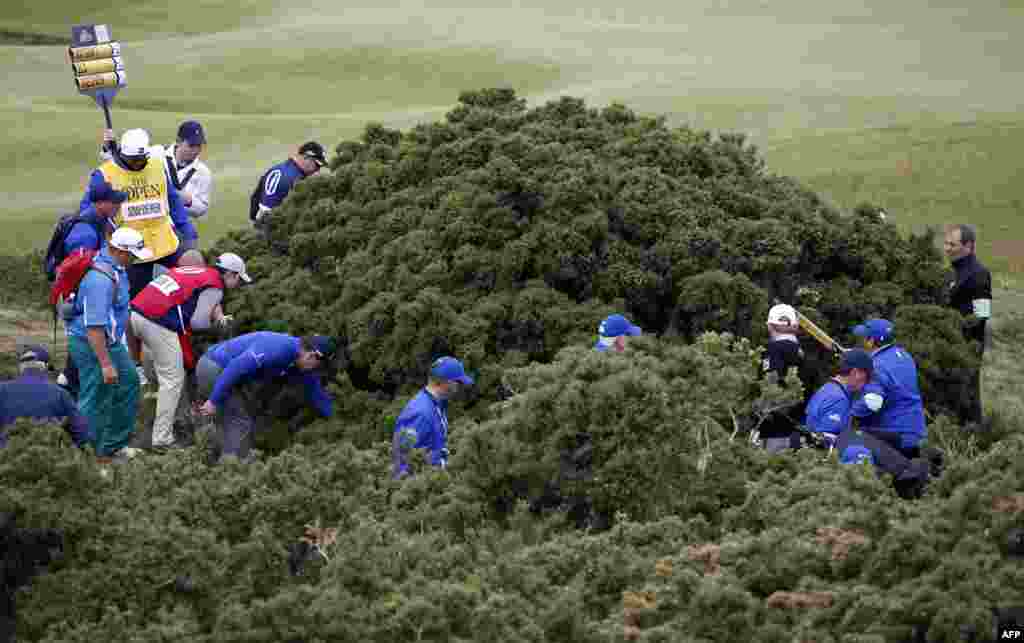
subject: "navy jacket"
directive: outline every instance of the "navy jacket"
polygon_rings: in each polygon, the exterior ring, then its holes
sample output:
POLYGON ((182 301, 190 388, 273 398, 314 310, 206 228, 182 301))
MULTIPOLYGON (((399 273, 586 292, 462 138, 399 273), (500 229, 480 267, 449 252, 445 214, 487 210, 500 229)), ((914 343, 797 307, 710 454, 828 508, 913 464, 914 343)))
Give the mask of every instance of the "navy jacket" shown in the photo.
POLYGON ((0 382, 0 448, 6 447, 7 441, 5 427, 20 418, 30 418, 42 423, 59 423, 66 419, 70 420, 67 428, 75 445, 80 446, 92 440, 87 420, 79 411, 70 394, 64 389, 49 381, 45 373, 41 371, 29 370, 13 381, 0 382))
POLYGON ((289 159, 272 167, 266 174, 259 200, 260 209, 264 210, 276 208, 280 205, 296 183, 306 176, 293 160, 289 159))

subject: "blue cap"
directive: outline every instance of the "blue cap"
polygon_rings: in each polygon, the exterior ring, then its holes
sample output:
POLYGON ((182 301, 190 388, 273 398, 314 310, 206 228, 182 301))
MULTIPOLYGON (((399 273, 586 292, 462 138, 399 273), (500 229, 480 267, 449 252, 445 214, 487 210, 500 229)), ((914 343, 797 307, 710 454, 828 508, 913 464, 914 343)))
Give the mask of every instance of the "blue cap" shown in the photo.
POLYGON ((26 362, 40 362, 49 363, 50 359, 48 351, 44 346, 35 344, 25 346, 18 351, 18 361, 23 363, 26 362))
POLYGON ((332 360, 336 352, 336 343, 334 339, 327 336, 316 335, 306 338, 306 342, 321 360, 332 360))
POLYGON ((465 385, 474 385, 474 380, 466 374, 463 364, 458 360, 453 357, 445 356, 434 361, 431 367, 430 375, 436 378, 449 381, 457 381, 465 385))
POLYGON ((178 131, 177 139, 192 145, 201 145, 206 143, 205 135, 202 126, 196 121, 186 121, 180 124, 178 131))
POLYGON ((125 202, 128 198, 128 193, 115 190, 111 184, 107 182, 103 182, 99 184, 91 186, 89 192, 89 201, 93 203, 104 201, 108 201, 119 204, 125 202))
POLYGON ((842 375, 848 373, 853 369, 861 369, 871 372, 873 369, 873 361, 870 355, 866 351, 859 349, 852 349, 843 353, 840 362, 839 371, 842 375))
POLYGON ((621 314, 614 314, 609 316, 599 325, 598 334, 603 337, 638 336, 642 334, 642 329, 632 323, 621 314))
POLYGON ((874 458, 872 452, 867 448, 861 445, 851 445, 844 449, 840 457, 840 464, 858 464, 864 462, 868 462, 874 464, 874 458))
POLYGON ((884 319, 870 319, 854 328, 853 332, 856 336, 873 339, 883 342, 891 338, 894 326, 892 322, 884 319))

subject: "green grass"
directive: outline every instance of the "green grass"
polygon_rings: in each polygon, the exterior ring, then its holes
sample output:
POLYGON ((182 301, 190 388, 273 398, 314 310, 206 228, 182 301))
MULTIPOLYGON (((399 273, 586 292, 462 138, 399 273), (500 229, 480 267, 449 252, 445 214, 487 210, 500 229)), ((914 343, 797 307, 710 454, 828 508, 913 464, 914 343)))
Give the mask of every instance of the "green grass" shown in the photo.
POLYGON ((1020 180, 1020 151, 1024 145, 1024 120, 1004 120, 991 116, 983 120, 949 124, 905 125, 850 132, 798 135, 770 146, 767 155, 772 167, 802 178, 808 185, 846 209, 866 201, 881 205, 904 229, 917 230, 946 223, 971 222, 979 227, 979 255, 991 268, 1016 280, 1024 275, 1024 228, 1020 218, 1024 208, 1024 181, 1020 180))
POLYGON ((1024 85, 1018 82, 1024 63, 1024 14, 1019 1, 981 2, 966 9, 943 0, 869 1, 858 4, 810 0, 758 5, 735 0, 682 3, 652 0, 563 3, 449 0, 383 0, 363 7, 322 0, 196 1, 185 8, 168 0, 140 0, 130 3, 15 0, 0 4, 0 30, 15 34, 0 41, 0 62, 9 90, 0 101, 0 180, 6 188, 0 214, 8 232, 0 237, 0 254, 45 244, 55 215, 75 204, 92 166, 102 121, 98 108, 75 92, 62 46, 2 44, 65 36, 77 22, 106 22, 124 43, 129 86, 114 101, 115 128, 146 126, 158 142, 169 142, 180 119, 202 119, 211 140, 206 155, 217 180, 214 207, 201 229, 203 243, 245 222, 247 196, 260 172, 306 139, 317 138, 329 146, 358 134, 371 119, 399 128, 443 116, 463 89, 510 85, 534 103, 568 93, 600 106, 619 99, 639 111, 667 114, 672 121, 718 130, 747 132, 766 152, 772 171, 799 177, 844 208, 866 199, 882 204, 908 229, 966 218, 981 225, 981 255, 1012 284, 1013 251, 1024 232, 1018 220, 1023 195, 1013 179, 1024 126, 1024 85))

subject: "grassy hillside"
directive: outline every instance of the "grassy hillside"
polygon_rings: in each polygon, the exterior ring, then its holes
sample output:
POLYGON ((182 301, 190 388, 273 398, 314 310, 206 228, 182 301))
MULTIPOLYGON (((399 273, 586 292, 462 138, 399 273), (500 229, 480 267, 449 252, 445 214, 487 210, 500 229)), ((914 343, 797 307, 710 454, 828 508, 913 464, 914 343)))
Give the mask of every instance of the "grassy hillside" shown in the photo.
MULTIPOLYGON (((933 0, 855 5, 810 1, 758 6, 737 2, 672 3, 656 0, 629 3, 456 2, 389 0, 363 5, 312 0, 296 3, 251 0, 230 5, 203 0, 185 10, 165 0, 130 3, 9 2, 0 7, 0 31, 63 37, 75 21, 106 21, 125 44, 129 84, 114 106, 115 127, 145 126, 161 141, 170 141, 176 123, 189 116, 202 119, 211 137, 207 157, 217 177, 216 206, 202 230, 204 241, 244 223, 245 198, 261 169, 309 137, 332 144, 359 131, 368 119, 402 127, 439 116, 463 88, 508 85, 537 102, 565 92, 598 103, 620 100, 639 110, 669 114, 669 119, 715 129, 747 132, 768 151, 773 171, 799 176, 844 206, 866 198, 886 203, 909 227, 969 214, 985 228, 984 257, 1007 272, 1019 235, 1012 215, 1022 196, 1006 160, 1019 136, 1024 89, 1015 79, 1024 66, 1024 44, 1009 35, 1024 28, 1024 14, 1015 3, 985 3, 966 9, 933 0)), ((43 244, 55 213, 72 205, 93 162, 102 117, 94 106, 74 92, 61 46, 17 46, 0 46, 0 65, 11 89, 0 102, 0 124, 9 134, 0 145, 0 177, 8 196, 0 206, 0 219, 12 223, 0 243, 0 252, 43 244)))

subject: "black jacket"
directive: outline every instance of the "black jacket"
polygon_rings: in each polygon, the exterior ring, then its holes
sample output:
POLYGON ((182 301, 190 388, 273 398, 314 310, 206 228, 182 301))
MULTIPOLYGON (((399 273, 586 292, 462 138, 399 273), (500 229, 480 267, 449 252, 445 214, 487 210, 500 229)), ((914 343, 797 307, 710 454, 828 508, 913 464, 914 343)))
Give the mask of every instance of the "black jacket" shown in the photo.
MULTIPOLYGON (((804 362, 804 354, 798 342, 785 339, 768 341, 762 365, 762 375, 766 376, 771 372, 777 373, 779 384, 784 386, 784 380, 789 369, 796 367, 800 371, 804 362)), ((790 436, 793 432, 794 426, 802 420, 803 403, 788 410, 775 412, 762 423, 759 429, 761 437, 768 438, 790 436)))
MULTIPOLYGON (((957 260, 953 262, 954 273, 948 284, 948 305, 956 309, 966 318, 975 314, 974 301, 979 300, 987 300, 989 307, 992 298, 991 281, 990 271, 977 260, 976 256, 972 254, 957 260)), ((984 343, 987 317, 972 317, 964 326, 964 338, 984 343)))

